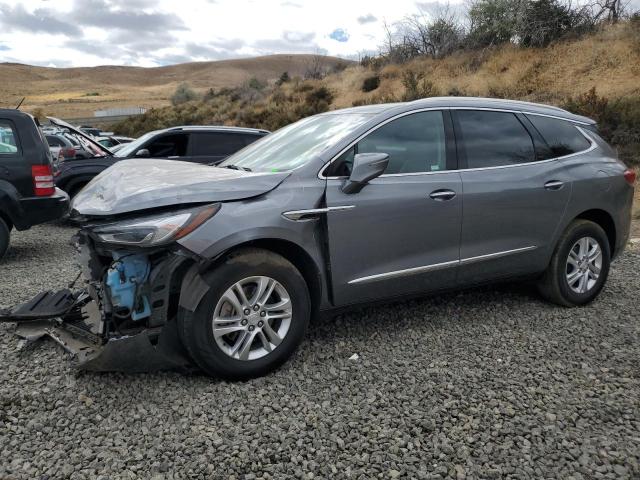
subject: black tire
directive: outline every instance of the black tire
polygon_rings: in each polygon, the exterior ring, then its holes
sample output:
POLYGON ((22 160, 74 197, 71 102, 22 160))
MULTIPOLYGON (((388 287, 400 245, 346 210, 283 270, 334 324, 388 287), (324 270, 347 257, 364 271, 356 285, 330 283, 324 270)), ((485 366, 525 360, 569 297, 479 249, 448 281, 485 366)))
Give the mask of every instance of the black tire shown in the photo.
POLYGON ((576 220, 569 225, 559 240, 554 251, 550 264, 538 283, 538 289, 542 296, 549 301, 567 307, 573 307, 587 304, 592 301, 598 296, 605 284, 609 273, 611 253, 608 238, 603 229, 596 223, 586 220, 576 220), (567 261, 571 250, 578 240, 589 236, 598 243, 602 253, 602 262, 599 276, 592 287, 583 293, 576 292, 570 286, 567 277, 567 261))
POLYGON ((304 279, 295 266, 281 256, 266 250, 249 248, 236 251, 230 255, 218 266, 205 277, 210 288, 193 313, 182 308, 179 314, 178 323, 184 345, 194 362, 209 375, 230 380, 242 380, 262 376, 279 367, 291 356, 303 339, 309 322, 311 305, 308 289, 304 279), (213 335, 212 318, 218 302, 226 291, 235 283, 254 276, 267 276, 279 282, 291 299, 292 313, 288 330, 281 343, 265 356, 251 360, 242 360, 231 357, 218 345, 213 335))
POLYGON ((5 221, 0 217, 0 261, 4 256, 9 248, 10 242, 10 229, 5 221))

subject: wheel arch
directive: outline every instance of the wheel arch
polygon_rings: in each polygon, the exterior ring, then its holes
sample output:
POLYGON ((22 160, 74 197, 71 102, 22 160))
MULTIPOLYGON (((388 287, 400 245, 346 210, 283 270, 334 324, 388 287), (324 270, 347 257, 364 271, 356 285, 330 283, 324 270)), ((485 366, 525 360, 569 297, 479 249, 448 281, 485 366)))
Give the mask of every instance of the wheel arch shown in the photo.
POLYGON ((600 226, 606 233, 609 243, 611 255, 614 257, 616 253, 616 247, 617 235, 615 222, 612 216, 604 210, 600 209, 590 209, 579 214, 572 220, 588 220, 593 222, 600 226))
POLYGON ((312 312, 318 311, 322 301, 323 292, 325 291, 323 279, 320 268, 309 253, 302 247, 294 242, 280 238, 261 238, 250 240, 231 246, 203 265, 196 265, 186 273, 180 298, 180 305, 192 311, 196 308, 203 296, 209 289, 203 277, 208 273, 214 270, 216 266, 231 254, 244 248, 256 248, 266 250, 278 254, 293 264, 304 278, 307 285, 310 297, 312 312))

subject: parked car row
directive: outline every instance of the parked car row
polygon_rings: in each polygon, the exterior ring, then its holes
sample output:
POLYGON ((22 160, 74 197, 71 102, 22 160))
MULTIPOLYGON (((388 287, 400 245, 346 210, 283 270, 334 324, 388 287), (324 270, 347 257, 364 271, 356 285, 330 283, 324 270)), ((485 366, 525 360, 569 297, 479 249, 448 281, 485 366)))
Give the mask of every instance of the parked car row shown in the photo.
POLYGON ((153 158, 157 160, 167 159, 211 165, 215 165, 234 153, 269 133, 265 130, 234 127, 210 126, 183 126, 150 132, 131 142, 122 144, 120 148, 115 151, 102 145, 98 140, 87 135, 62 120, 52 117, 48 119, 57 127, 66 129, 91 147, 91 156, 77 156, 73 158, 58 157, 54 160, 53 169, 56 185, 73 197, 93 178, 107 168, 124 159, 137 158, 153 158))
POLYGON ((69 198, 67 194, 54 186, 51 162, 51 152, 44 136, 40 130, 37 121, 32 116, 16 110, 8 110, 0 109, 0 259, 4 256, 9 246, 11 230, 25 230, 34 225, 59 218, 68 212, 69 198))
POLYGON ((23 230, 37 224, 59 218, 68 213, 69 195, 74 196, 99 173, 121 160, 132 158, 153 158, 159 161, 169 159, 208 164, 215 164, 268 133, 264 130, 224 127, 178 127, 149 133, 137 140, 113 135, 94 138, 91 133, 104 136, 105 132, 85 128, 80 129, 58 119, 51 118, 52 125, 40 126, 37 120, 28 114, 15 110, 0 110, 0 227, 0 260, 4 255, 9 246, 12 229, 23 230), (116 153, 104 144, 119 142, 120 151, 116 153))
MULTIPOLYGON (((76 291, 43 292, 29 302, 0 314, 1 321, 45 320, 42 324, 22 323, 17 332, 28 338, 51 334, 78 354, 82 367, 92 370, 138 370, 197 367, 213 376, 239 380, 266 374, 286 361, 302 341, 311 316, 315 313, 504 280, 533 279, 546 300, 568 307, 584 305, 598 296, 606 281, 611 260, 622 254, 629 235, 635 173, 624 165, 599 134, 595 121, 554 107, 514 101, 454 97, 427 99, 409 103, 366 106, 329 112, 301 120, 270 135, 258 130, 214 127, 180 127, 147 134, 110 156, 111 166, 77 194, 71 205, 71 218, 81 226, 75 240, 86 284, 76 291), (222 162, 220 158, 249 144, 222 162)), ((53 196, 52 176, 37 162, 24 185, 53 196)))

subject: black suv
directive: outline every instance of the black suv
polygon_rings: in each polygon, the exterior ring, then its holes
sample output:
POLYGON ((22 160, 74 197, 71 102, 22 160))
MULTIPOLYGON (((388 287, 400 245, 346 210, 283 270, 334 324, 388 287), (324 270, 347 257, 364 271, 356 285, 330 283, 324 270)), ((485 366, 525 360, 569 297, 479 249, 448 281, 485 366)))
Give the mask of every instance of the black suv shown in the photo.
POLYGON ((18 110, 0 109, 0 258, 5 254, 10 242, 10 233, 12 229, 25 230, 34 225, 59 218, 67 213, 69 205, 69 196, 54 185, 49 147, 34 117, 18 110))
POLYGON ((149 132, 115 152, 111 151, 69 124, 54 118, 48 118, 52 123, 70 130, 92 144, 96 153, 94 157, 85 159, 80 158, 54 161, 54 172, 56 185, 67 192, 73 197, 95 176, 119 160, 137 158, 170 159, 212 165, 216 165, 232 154, 270 133, 265 130, 236 127, 212 126, 182 126, 149 132))

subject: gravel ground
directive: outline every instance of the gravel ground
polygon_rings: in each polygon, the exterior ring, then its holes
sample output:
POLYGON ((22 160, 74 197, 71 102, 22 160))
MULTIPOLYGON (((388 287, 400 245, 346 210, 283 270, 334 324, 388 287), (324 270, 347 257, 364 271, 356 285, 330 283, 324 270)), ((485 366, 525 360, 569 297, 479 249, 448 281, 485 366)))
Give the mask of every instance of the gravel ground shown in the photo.
MULTIPOLYGON (((0 325, 0 479, 121 478, 466 478, 640 478, 640 362, 638 300, 640 252, 628 252, 614 264, 606 291, 590 307, 568 310, 543 303, 528 286, 503 286, 368 309, 315 322, 296 357, 273 375, 244 383, 230 383, 173 373, 143 374, 76 374, 60 347, 49 341, 20 351, 11 325, 0 325)), ((59 226, 46 226, 16 234, 9 256, 0 266, 0 303, 5 305, 28 299, 41 289, 62 286, 74 276, 71 249, 66 243, 73 230, 59 226)))

